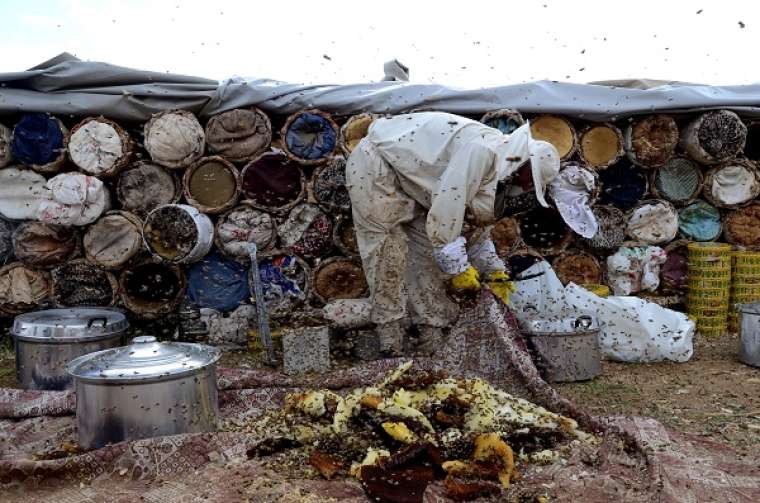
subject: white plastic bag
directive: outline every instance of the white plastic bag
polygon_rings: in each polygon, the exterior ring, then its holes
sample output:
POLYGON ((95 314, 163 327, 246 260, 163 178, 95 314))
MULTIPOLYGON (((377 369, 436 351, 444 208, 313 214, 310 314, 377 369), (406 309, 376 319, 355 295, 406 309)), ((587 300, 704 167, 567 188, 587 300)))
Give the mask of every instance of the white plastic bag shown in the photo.
POLYGON ((661 248, 654 246, 646 247, 622 247, 613 255, 607 257, 607 266, 608 282, 615 295, 629 295, 643 290, 648 291, 655 291, 659 285, 659 278, 660 266, 665 262, 667 255, 661 248))

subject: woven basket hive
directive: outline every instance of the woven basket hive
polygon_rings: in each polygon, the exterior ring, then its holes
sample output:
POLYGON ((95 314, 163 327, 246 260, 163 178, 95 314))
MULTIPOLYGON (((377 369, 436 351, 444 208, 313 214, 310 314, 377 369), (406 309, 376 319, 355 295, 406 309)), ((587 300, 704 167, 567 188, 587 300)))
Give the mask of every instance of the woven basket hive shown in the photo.
POLYGON ((545 141, 553 145, 557 150, 561 161, 565 161, 571 158, 578 146, 577 134, 573 125, 566 119, 562 117, 554 115, 542 115, 530 120, 530 124, 531 134, 534 140, 540 140, 545 141))
POLYGON ((624 137, 624 144, 627 157, 633 163, 644 168, 655 168, 663 165, 674 155, 679 139, 678 127, 672 116, 659 114, 648 116, 634 120, 626 129, 624 137))
POLYGON ((698 196, 702 190, 703 184, 703 176, 699 165, 693 161, 684 157, 676 156, 669 160, 662 166, 653 170, 651 176, 650 187, 653 195, 658 198, 665 199, 677 206, 682 206, 693 202, 698 196))
POLYGON ((610 123, 589 126, 580 133, 579 146, 578 152, 581 159, 587 166, 596 169, 604 169, 616 163, 624 153, 623 144, 623 136, 619 129, 610 123))

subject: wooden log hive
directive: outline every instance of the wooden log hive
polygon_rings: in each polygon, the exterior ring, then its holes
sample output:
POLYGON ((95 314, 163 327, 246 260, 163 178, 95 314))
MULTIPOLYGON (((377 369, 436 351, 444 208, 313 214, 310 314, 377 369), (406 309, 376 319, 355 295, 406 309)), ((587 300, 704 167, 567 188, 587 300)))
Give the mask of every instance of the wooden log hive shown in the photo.
POLYGON ((592 206, 592 211, 597 220, 598 226, 597 233, 591 238, 581 238, 581 242, 595 253, 602 254, 612 253, 618 249, 623 243, 625 239, 625 216, 623 212, 614 206, 598 205, 592 206))
POLYGON ((678 215, 672 204, 663 200, 644 200, 635 206, 626 216, 626 234, 634 241, 648 245, 654 245, 663 244, 673 240, 676 236, 678 231, 678 215))
POLYGON ((0 168, 3 168, 11 163, 12 157, 11 141, 12 133, 10 129, 2 124, 0 124, 0 168))
POLYGON ((497 222, 491 230, 491 238, 494 244, 497 254, 501 257, 505 256, 517 249, 523 244, 520 235, 520 228, 519 224, 515 218, 508 217, 504 217, 497 222))
POLYGON ((525 244, 543 255, 557 255, 567 247, 572 239, 572 233, 557 210, 550 208, 540 208, 521 214, 518 218, 522 239, 525 244))
POLYGON ((634 206, 644 197, 648 190, 648 180, 644 171, 628 162, 623 161, 600 172, 599 177, 601 185, 601 193, 599 201, 601 204, 614 206, 624 211, 628 210, 634 206))
POLYGON ((287 217, 277 228, 277 233, 281 247, 307 260, 312 260, 326 256, 333 248, 333 225, 330 217, 316 205, 304 204, 292 208, 287 217))
POLYGON ((351 211, 351 202, 346 183, 346 161, 344 157, 335 156, 326 165, 318 167, 315 171, 310 185, 312 194, 315 201, 327 211, 331 213, 347 213, 351 211))

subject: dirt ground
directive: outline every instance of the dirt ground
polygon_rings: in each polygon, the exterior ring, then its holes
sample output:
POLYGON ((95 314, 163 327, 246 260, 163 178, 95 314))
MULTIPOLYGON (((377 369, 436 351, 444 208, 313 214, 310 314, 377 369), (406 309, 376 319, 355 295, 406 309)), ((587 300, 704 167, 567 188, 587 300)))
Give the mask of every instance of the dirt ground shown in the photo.
MULTIPOLYGON (((592 413, 600 415, 640 415, 653 417, 670 427, 730 444, 741 453, 755 452, 760 444, 760 368, 748 367, 737 360, 738 336, 726 336, 719 338, 707 339, 697 336, 694 358, 686 363, 628 364, 604 362, 603 375, 591 381, 579 383, 557 384, 560 392, 588 408, 592 413)), ((14 358, 5 338, 0 345, 0 387, 16 387, 14 358)), ((223 364, 245 365, 250 355, 230 353, 225 356, 223 364)))

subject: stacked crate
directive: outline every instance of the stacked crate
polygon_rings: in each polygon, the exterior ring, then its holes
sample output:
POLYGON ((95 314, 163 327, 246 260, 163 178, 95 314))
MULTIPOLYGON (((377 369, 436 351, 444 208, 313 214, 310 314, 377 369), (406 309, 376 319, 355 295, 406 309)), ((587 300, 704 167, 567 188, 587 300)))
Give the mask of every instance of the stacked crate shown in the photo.
POLYGON ((695 243, 688 244, 688 288, 687 299, 688 313, 696 319, 698 331, 705 336, 720 336, 728 331, 728 323, 729 297, 731 282, 731 246, 723 243, 695 243))
POLYGON ((760 300, 760 252, 742 251, 735 251, 732 255, 732 278, 730 292, 729 329, 733 332, 737 332, 739 327, 738 320, 738 312, 735 305, 753 302, 760 300))

